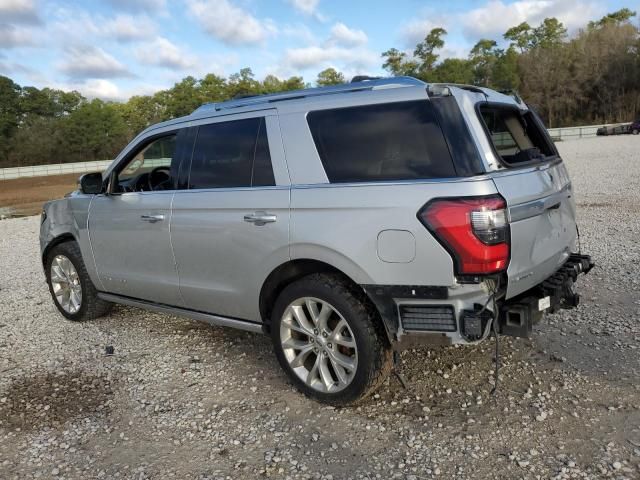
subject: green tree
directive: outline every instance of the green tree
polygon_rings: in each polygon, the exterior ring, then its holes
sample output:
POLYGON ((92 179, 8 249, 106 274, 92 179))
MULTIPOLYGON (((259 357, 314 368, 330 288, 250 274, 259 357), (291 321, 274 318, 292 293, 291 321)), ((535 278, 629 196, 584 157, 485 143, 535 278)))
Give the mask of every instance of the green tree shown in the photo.
POLYGON ((291 77, 288 79, 282 80, 273 75, 267 75, 262 82, 255 94, 263 94, 274 93, 305 88, 305 85, 302 77, 291 77))
POLYGON ((165 113, 168 118, 174 118, 184 116, 190 114, 203 103, 199 95, 199 85, 197 79, 189 75, 176 84, 170 89, 158 96, 158 100, 165 105, 165 113))
POLYGON ((127 138, 130 140, 147 127, 163 120, 165 115, 164 106, 158 102, 156 97, 148 96, 133 96, 125 103, 112 105, 119 111, 119 113, 127 127, 127 138))
POLYGON ((470 60, 474 69, 474 84, 488 87, 492 84, 494 68, 499 58, 503 52, 497 48, 497 44, 494 40, 482 39, 475 44, 470 53, 470 60))
POLYGON ((430 81, 436 83, 449 83, 472 84, 474 80, 474 71, 472 62, 466 59, 452 58, 447 58, 437 65, 436 66, 430 76, 430 81))
POLYGON ((417 72, 420 77, 426 80, 431 72, 432 72, 439 57, 436 51, 442 48, 445 42, 442 37, 448 33, 445 29, 439 27, 431 30, 422 42, 418 43, 414 51, 414 56, 418 62, 418 67, 417 72))
POLYGON ((589 22, 588 27, 590 29, 594 29, 612 25, 620 25, 625 23, 629 23, 632 18, 636 16, 636 12, 631 10, 627 8, 623 8, 615 12, 610 13, 606 15, 597 21, 593 21, 589 22))
POLYGON ((254 79, 254 74, 250 68, 242 68, 239 72, 230 75, 228 82, 228 92, 229 98, 234 98, 249 95, 254 95, 260 92, 261 86, 259 82, 254 79))
POLYGON ((338 85, 341 84, 346 83, 345 77, 342 73, 331 67, 322 71, 317 75, 316 84, 321 87, 324 86, 338 85))
POLYGON ((539 26, 533 29, 532 38, 532 47, 551 48, 559 46, 564 41, 567 36, 567 30, 561 22, 555 18, 545 18, 539 26))
POLYGON ((222 101, 228 97, 226 79, 220 76, 213 74, 208 74, 199 82, 200 96, 202 103, 215 102, 222 101))
POLYGON ((395 76, 417 76, 418 64, 415 60, 409 60, 407 54, 396 49, 396 48, 392 48, 380 54, 385 60, 383 64, 383 68, 395 76))
POLYGON ((21 113, 23 117, 38 116, 51 117, 55 115, 57 109, 53 99, 45 89, 41 90, 31 86, 21 88, 20 107, 21 113))
POLYGON ((520 88, 520 78, 518 66, 519 55, 518 54, 514 47, 510 47, 498 56, 493 68, 492 79, 492 86, 497 89, 503 91, 514 91, 520 88))
POLYGON ((522 23, 507 30, 503 36, 504 39, 511 41, 510 46, 517 47, 520 51, 522 53, 528 50, 531 46, 532 42, 533 30, 527 22, 522 22, 522 23))
POLYGON ((116 105, 95 99, 84 104, 67 116, 60 120, 60 135, 64 140, 64 149, 67 161, 76 161, 99 160, 114 158, 127 141, 127 126, 116 105))
POLYGON ((65 151, 64 151, 59 120, 53 117, 32 117, 29 122, 22 125, 11 138, 10 145, 9 162, 13 165, 34 165, 52 163, 61 163, 66 161, 70 161, 65 151))
POLYGON ((14 82, 9 78, 4 76, 0 76, 0 159, 6 161, 8 153, 10 140, 19 123, 20 111, 20 86, 14 82))

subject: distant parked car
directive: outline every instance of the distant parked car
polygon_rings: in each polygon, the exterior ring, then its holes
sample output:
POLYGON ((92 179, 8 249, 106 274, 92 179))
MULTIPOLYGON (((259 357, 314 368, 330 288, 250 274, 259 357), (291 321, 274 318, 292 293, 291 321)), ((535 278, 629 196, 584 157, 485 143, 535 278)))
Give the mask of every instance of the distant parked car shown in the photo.
POLYGON ((640 127, 640 125, 637 121, 632 124, 622 124, 607 126, 602 127, 597 130, 596 134, 600 136, 613 135, 627 134, 632 132, 633 125, 637 126, 636 127, 636 131, 633 133, 637 134, 640 127))
POLYGON ((630 133, 634 135, 638 135, 640 132, 640 119, 636 119, 630 126, 629 129, 630 133))

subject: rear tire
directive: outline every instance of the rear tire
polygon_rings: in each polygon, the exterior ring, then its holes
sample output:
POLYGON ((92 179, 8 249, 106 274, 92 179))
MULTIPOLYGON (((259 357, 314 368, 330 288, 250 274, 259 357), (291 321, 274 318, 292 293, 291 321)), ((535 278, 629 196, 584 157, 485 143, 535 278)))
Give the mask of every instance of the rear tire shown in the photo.
POLYGON ((94 319, 108 314, 114 304, 98 298, 98 293, 87 272, 78 244, 74 241, 69 241, 54 246, 47 255, 45 262, 45 270, 47 282, 55 305, 64 317, 73 321, 82 321, 94 319))
POLYGON ((640 132, 640 130, 636 129, 633 129, 631 133, 634 135, 638 135, 640 132))
POLYGON ((296 387, 308 396, 321 402, 337 406, 352 404, 364 399, 381 385, 391 371, 392 365, 392 352, 384 333, 377 312, 360 290, 339 274, 311 274, 287 286, 279 296, 274 306, 271 325, 271 333, 276 355, 281 366, 296 387))

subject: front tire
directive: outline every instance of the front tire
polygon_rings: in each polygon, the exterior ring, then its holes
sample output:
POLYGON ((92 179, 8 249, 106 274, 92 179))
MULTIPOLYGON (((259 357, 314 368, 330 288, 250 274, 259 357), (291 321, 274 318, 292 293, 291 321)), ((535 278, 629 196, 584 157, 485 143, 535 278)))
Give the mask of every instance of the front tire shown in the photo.
POLYGON ((640 130, 636 129, 633 129, 631 133, 634 135, 638 135, 640 132, 640 130))
POLYGON ((66 318, 73 321, 82 321, 94 319, 106 315, 111 309, 113 304, 99 298, 98 293, 87 272, 78 244, 74 241, 69 241, 54 246, 47 255, 45 262, 45 270, 47 282, 54 302, 60 313, 66 318))
POLYGON ((273 310, 271 332, 275 352, 281 366, 297 388, 310 397, 328 404, 339 406, 355 403, 365 398, 382 384, 392 368, 392 353, 381 327, 377 313, 367 300, 365 295, 341 276, 336 274, 312 274, 287 286, 277 299, 273 310))

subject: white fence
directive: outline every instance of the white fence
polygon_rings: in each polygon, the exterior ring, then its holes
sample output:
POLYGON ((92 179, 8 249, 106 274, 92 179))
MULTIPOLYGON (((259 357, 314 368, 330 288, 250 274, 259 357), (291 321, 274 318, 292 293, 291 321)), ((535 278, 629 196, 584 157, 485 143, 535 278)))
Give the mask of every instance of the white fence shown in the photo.
POLYGON ((607 127, 616 126, 622 124, 600 124, 602 125, 578 126, 574 127, 552 128, 548 129, 549 133, 554 140, 560 140, 590 137, 595 137, 598 129, 602 127, 607 127))
POLYGON ((94 161, 71 163, 31 166, 8 168, 0 169, 0 180, 5 180, 19 178, 45 176, 60 175, 76 173, 80 174, 105 170, 112 160, 105 160, 103 161, 94 161))
MULTIPOLYGON (((77 173, 78 174, 105 170, 112 160, 104 160, 102 161, 95 161, 47 165, 18 167, 0 169, 0 180, 5 180, 19 178, 58 175, 77 173)), ((590 137, 596 136, 596 132, 601 127, 618 125, 620 124, 604 124, 602 125, 578 126, 574 127, 552 128, 548 130, 552 138, 560 140, 590 137)))

